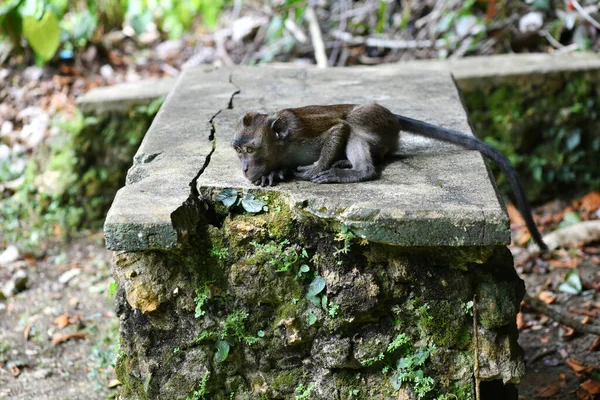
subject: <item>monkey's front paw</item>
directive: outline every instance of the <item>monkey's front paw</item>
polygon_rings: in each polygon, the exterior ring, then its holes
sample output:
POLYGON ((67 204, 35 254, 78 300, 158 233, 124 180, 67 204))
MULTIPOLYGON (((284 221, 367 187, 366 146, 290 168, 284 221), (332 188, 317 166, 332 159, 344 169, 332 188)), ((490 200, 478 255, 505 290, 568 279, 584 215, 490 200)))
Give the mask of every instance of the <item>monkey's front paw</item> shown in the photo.
POLYGON ((326 170, 319 173, 315 175, 310 179, 314 183, 337 183, 341 182, 340 175, 336 172, 340 171, 337 169, 331 168, 333 169, 326 170))
POLYGON ((282 181, 285 179, 286 171, 282 169, 282 170, 273 171, 266 175, 265 175, 253 182, 255 185, 264 187, 267 186, 275 186, 278 181, 282 181))

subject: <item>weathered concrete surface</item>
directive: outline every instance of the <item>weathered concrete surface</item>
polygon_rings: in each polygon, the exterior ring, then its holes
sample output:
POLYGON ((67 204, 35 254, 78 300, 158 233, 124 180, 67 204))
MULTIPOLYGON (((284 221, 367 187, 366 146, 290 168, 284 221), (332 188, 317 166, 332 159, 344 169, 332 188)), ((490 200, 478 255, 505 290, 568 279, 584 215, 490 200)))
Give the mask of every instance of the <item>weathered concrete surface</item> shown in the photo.
POLYGON ((134 106, 148 104, 153 100, 167 95, 174 85, 176 80, 175 78, 165 78, 157 80, 145 80, 140 82, 120 84, 113 86, 97 88, 88 92, 77 99, 77 104, 80 110, 84 113, 90 113, 101 114, 109 112, 125 112, 129 110, 134 106))
MULTIPOLYGON (((173 248, 177 234, 187 230, 175 226, 171 215, 190 197, 189 185, 199 171, 198 188, 255 188, 242 176, 236 154, 229 145, 238 119, 247 111, 271 112, 281 108, 313 104, 358 103, 377 102, 398 113, 464 132, 471 132, 451 77, 443 72, 424 73, 404 70, 395 65, 376 68, 357 68, 338 70, 298 70, 267 68, 212 69, 201 68, 185 71, 160 111, 136 156, 136 162, 129 174, 128 185, 119 192, 105 223, 106 240, 109 248, 135 250, 173 248), (232 95, 239 89, 232 109, 228 108, 232 95), (216 137, 214 153, 212 136, 216 137), (207 157, 211 160, 203 170, 207 157), (142 162, 149 156, 150 162, 142 162)), ((477 153, 406 134, 401 139, 401 156, 384 167, 380 179, 357 184, 320 185, 295 181, 281 184, 274 189, 288 198, 289 202, 318 217, 338 220, 367 240, 405 246, 458 246, 507 244, 510 238, 507 219, 481 156, 477 153)))

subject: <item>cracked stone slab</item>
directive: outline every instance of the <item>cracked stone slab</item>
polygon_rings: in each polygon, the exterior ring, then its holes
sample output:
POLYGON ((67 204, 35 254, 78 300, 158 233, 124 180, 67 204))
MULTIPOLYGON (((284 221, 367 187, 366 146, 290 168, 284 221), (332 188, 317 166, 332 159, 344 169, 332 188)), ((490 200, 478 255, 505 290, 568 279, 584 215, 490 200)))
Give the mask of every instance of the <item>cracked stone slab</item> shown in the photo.
POLYGON ((452 79, 447 72, 404 70, 399 64, 372 68, 352 68, 321 70, 267 67, 197 68, 185 70, 163 105, 137 153, 125 187, 120 190, 107 217, 105 228, 107 246, 114 250, 170 249, 176 247, 179 238, 192 228, 193 219, 177 218, 192 200, 190 184, 195 181, 200 192, 217 192, 223 188, 236 188, 244 190, 273 190, 282 194, 292 206, 304 212, 345 223, 355 234, 368 240, 403 246, 458 246, 507 244, 510 239, 508 218, 481 154, 402 132, 399 152, 383 167, 380 179, 363 183, 323 185, 299 181, 284 182, 273 188, 257 188, 243 177, 236 153, 230 146, 235 128, 240 118, 248 111, 272 112, 282 108, 316 104, 357 103, 377 102, 397 113, 461 131, 471 133, 467 117, 452 79))

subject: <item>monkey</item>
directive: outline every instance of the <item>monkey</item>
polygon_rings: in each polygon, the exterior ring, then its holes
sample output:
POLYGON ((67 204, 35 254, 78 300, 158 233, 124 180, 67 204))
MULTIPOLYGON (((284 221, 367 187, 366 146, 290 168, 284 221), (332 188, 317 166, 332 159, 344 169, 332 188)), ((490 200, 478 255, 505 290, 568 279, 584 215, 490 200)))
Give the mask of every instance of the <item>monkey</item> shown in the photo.
POLYGON ((499 151, 476 137, 397 114, 378 104, 372 103, 363 105, 348 104, 318 105, 284 109, 273 114, 247 113, 238 124, 232 144, 241 162, 243 175, 255 185, 271 186, 292 176, 302 180, 309 180, 315 183, 351 183, 376 179, 378 175, 377 165, 381 163, 385 156, 398 148, 400 130, 478 151, 498 165, 505 175, 513 190, 517 205, 534 240, 542 251, 548 250, 533 220, 532 213, 517 173, 507 158, 499 151))

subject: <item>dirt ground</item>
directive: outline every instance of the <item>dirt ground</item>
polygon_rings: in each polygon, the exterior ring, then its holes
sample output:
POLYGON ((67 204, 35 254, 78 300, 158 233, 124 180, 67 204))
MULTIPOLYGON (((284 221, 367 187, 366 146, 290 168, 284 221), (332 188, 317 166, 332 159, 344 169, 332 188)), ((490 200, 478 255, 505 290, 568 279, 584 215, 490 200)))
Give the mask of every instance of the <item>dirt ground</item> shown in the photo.
POLYGON ((25 290, 5 301, 0 301, 0 399, 103 399, 116 393, 109 385, 114 377, 113 365, 118 339, 118 320, 113 311, 113 302, 109 295, 109 286, 112 279, 110 268, 110 253, 104 248, 102 236, 91 235, 39 260, 27 258, 0 269, 0 281, 4 281, 13 269, 24 269, 30 279, 25 290), (72 338, 53 345, 52 340, 59 341, 61 334, 83 334, 82 338, 72 338), (68 271, 75 275, 64 284, 58 280, 68 271))
MULTIPOLYGON (((0 269, 0 281, 4 281, 17 269, 26 270, 29 280, 26 289, 14 297, 0 302, 0 399, 102 399, 116 397, 118 389, 109 387, 116 384, 113 367, 118 333, 118 320, 113 313, 113 302, 108 292, 112 279, 110 269, 110 253, 104 248, 101 234, 93 234, 76 241, 61 251, 54 251, 40 260, 26 258, 0 269), (51 339, 60 340, 59 334, 84 334, 85 338, 73 338, 53 344, 51 339), (67 271, 79 270, 66 284, 58 281, 67 271)), ((577 396, 579 385, 586 380, 586 370, 578 377, 565 361, 573 359, 583 365, 598 365, 600 353, 589 350, 595 339, 593 335, 578 335, 564 337, 566 331, 555 323, 532 312, 524 312, 524 321, 529 326, 521 331, 519 341, 525 352, 527 372, 519 387, 519 396, 523 399, 546 398, 562 399, 593 398, 577 396)), ((531 293, 542 284, 561 278, 565 271, 557 268, 544 273, 522 274, 531 293)), ((599 300, 596 293, 592 292, 587 296, 558 295, 557 304, 567 304, 567 309, 580 309, 586 302, 599 300)))

